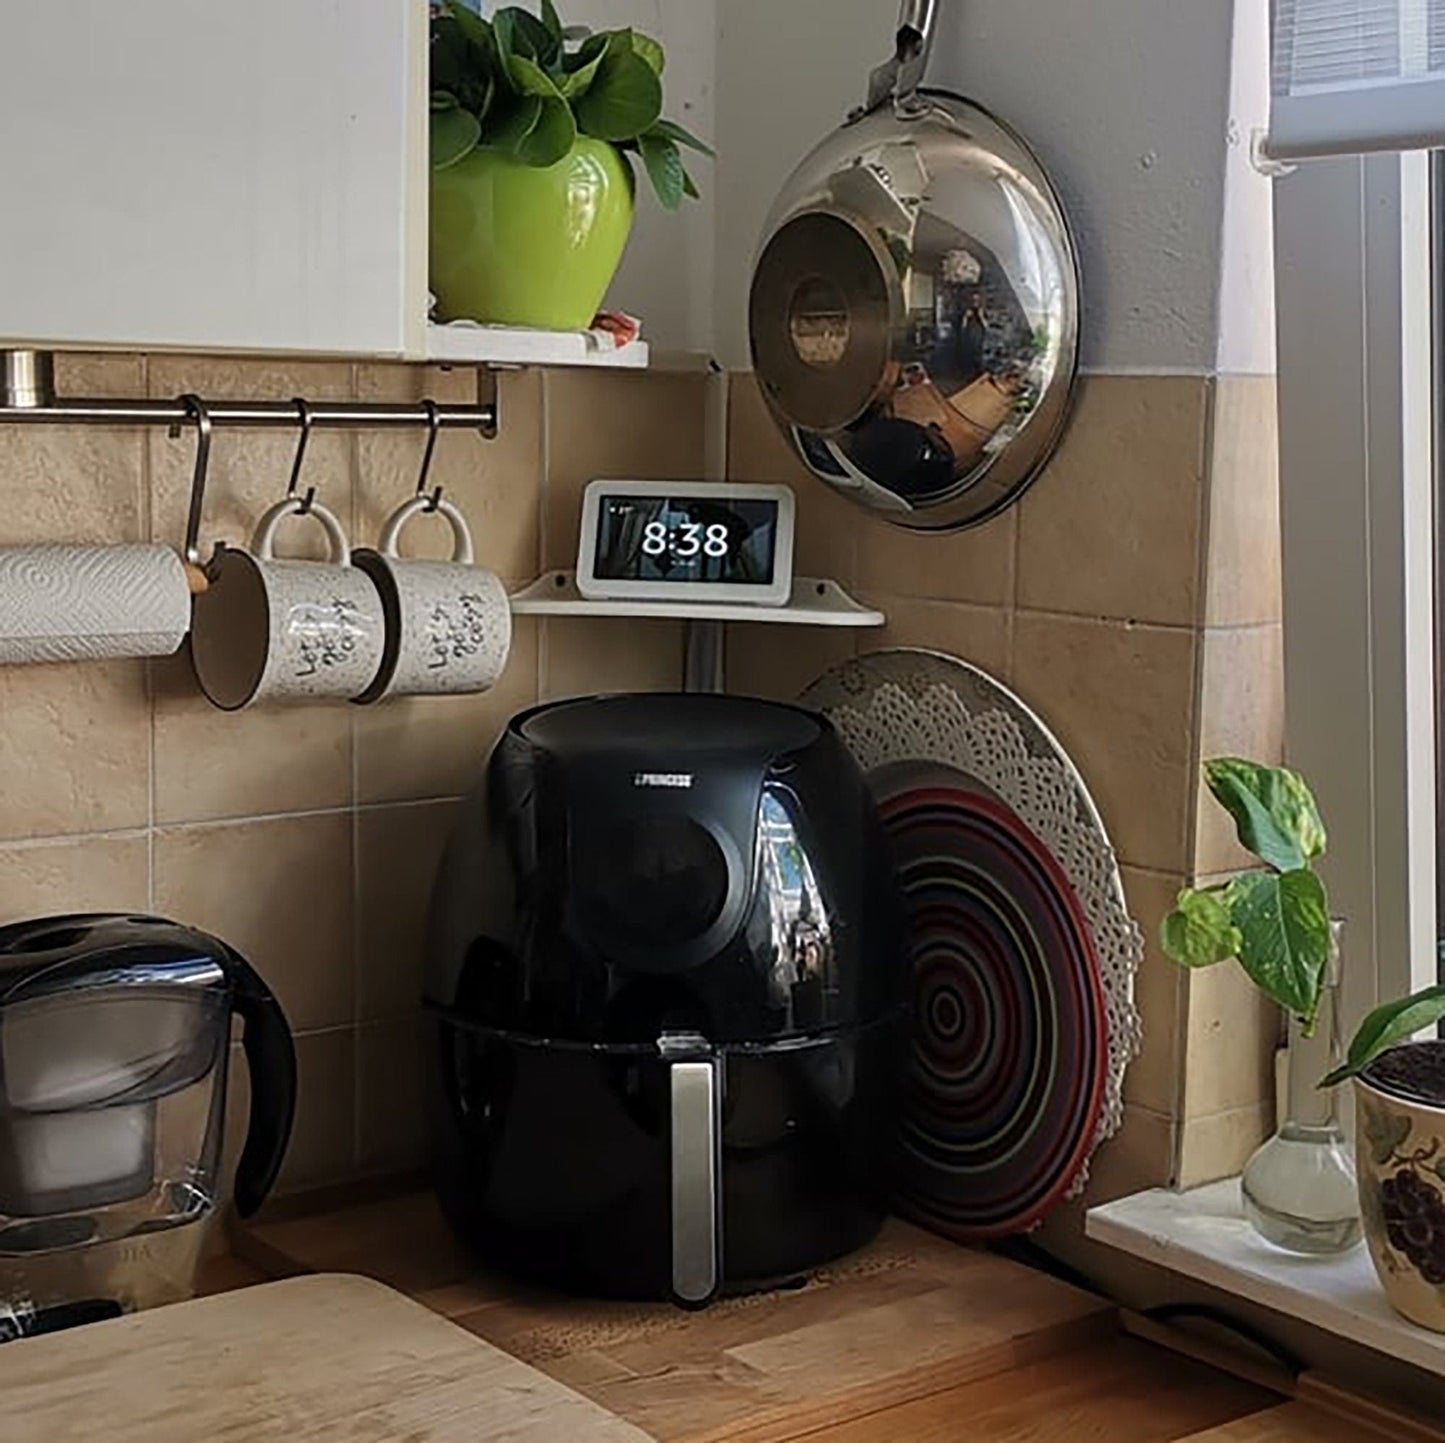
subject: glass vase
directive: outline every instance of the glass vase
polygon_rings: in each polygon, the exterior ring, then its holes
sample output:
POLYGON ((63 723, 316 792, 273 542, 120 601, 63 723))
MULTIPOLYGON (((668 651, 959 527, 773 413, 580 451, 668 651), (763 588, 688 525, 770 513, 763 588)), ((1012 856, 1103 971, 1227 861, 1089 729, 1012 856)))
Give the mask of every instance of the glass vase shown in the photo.
POLYGON ((1242 1175, 1244 1213, 1258 1233, 1277 1247, 1300 1254, 1331 1254, 1346 1251, 1361 1241, 1362 1227, 1352 1152, 1339 1119, 1336 1089, 1320 1089, 1317 1084, 1341 1059, 1337 1006, 1343 923, 1331 922, 1332 948, 1314 1032, 1308 1036, 1297 1018, 1290 1017, 1285 1116, 1275 1134, 1252 1155, 1242 1175))

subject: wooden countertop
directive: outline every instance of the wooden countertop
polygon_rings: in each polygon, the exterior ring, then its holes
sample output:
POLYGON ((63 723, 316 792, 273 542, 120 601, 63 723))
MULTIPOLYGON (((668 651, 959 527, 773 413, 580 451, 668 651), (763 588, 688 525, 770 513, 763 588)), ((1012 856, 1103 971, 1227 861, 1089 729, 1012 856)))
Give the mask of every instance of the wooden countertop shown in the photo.
POLYGON ((374 1280, 323 1274, 254 1286, 0 1347, 0 1436, 11 1443, 176 1443, 345 1440, 349 1443, 466 1443, 503 1438, 521 1443, 642 1443, 646 1435, 563 1385, 374 1280))
MULTIPOLYGON (((1266 1420, 1280 1396, 1119 1333, 1109 1303, 994 1254, 963 1249, 895 1220, 872 1246, 816 1274, 802 1288, 723 1300, 698 1313, 669 1306, 566 1298, 484 1275, 451 1237, 429 1194, 420 1193, 313 1216, 254 1225, 235 1238, 244 1260, 274 1274, 322 1270, 360 1271, 378 1277, 665 1443, 774 1443, 803 1438, 820 1443, 1076 1443, 1166 1443, 1251 1417, 1266 1420)), ((1333 1434, 1259 1433, 1271 1443, 1295 1436, 1310 1443, 1337 1443, 1333 1434)), ((1255 1434, 1221 1435, 1217 1443, 1252 1443, 1255 1434)), ((1350 1443, 1368 1443, 1368 1434, 1355 1426, 1350 1443)))
POLYGON ((1154 1443, 1440 1443, 1445 1434, 1306 1377, 1298 1383, 1299 1402, 1120 1331, 1111 1304, 993 1254, 963 1249, 895 1220, 869 1248, 814 1275, 802 1288, 722 1300, 696 1314, 658 1305, 569 1298, 484 1275, 454 1240, 429 1193, 418 1192, 255 1225, 235 1237, 242 1262, 274 1275, 341 1270, 377 1277, 664 1443, 1154 1443))

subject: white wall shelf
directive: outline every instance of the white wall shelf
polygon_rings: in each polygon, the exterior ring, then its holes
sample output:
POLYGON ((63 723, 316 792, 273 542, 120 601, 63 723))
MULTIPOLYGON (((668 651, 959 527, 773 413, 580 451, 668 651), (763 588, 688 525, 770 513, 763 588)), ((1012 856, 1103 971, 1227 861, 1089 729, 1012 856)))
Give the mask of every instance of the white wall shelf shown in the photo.
POLYGON ((648 343, 639 339, 617 349, 601 346, 589 332, 561 332, 512 327, 429 323, 426 329, 426 360, 438 363, 519 366, 585 366, 630 369, 646 368, 649 360, 648 343))
POLYGON ((1278 1250, 1258 1236, 1243 1214, 1238 1179, 1231 1179, 1182 1193, 1156 1188, 1092 1209, 1086 1216, 1088 1238, 1441 1376, 1445 1374, 1445 1337, 1411 1324, 1389 1306, 1363 1243, 1346 1254, 1314 1259, 1278 1250))
POLYGON ((794 577, 790 601, 784 606, 764 606, 752 604, 588 599, 578 593, 574 571, 548 572, 510 599, 516 614, 639 618, 644 617, 723 622, 748 622, 864 628, 884 625, 886 616, 855 601, 835 580, 794 577))

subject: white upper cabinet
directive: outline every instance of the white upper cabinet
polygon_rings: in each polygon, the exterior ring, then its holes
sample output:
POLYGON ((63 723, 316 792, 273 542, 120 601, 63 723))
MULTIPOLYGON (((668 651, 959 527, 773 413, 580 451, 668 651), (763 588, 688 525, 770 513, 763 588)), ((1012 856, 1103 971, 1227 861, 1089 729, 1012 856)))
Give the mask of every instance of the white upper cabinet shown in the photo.
POLYGON ((6 0, 0 17, 0 344, 55 348, 105 346, 421 356, 426 350, 427 0, 6 0))

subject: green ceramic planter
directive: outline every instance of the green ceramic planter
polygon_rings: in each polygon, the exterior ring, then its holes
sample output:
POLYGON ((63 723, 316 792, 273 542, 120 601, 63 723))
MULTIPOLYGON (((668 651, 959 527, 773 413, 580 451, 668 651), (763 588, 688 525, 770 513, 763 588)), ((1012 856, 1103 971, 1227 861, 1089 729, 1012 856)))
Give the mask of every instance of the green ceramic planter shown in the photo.
POLYGON ((622 257, 634 217, 634 187, 631 169, 613 145, 582 136, 563 159, 549 168, 529 167, 501 154, 480 149, 431 176, 430 281, 440 321, 466 318, 482 322, 574 331, 589 326, 622 257))

